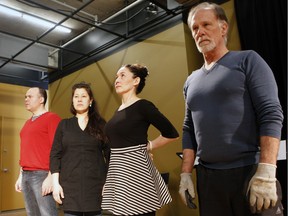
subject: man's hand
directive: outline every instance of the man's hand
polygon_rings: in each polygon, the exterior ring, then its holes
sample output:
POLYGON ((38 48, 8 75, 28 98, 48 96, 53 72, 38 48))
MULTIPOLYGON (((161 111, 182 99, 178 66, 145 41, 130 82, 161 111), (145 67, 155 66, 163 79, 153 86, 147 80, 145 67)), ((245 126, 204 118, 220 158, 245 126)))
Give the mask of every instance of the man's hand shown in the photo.
POLYGON ((257 210, 258 212, 264 209, 268 209, 271 205, 275 206, 276 203, 278 198, 277 196, 276 183, 276 177, 275 179, 276 171, 276 165, 264 163, 259 163, 258 166, 257 170, 254 176, 250 180, 247 193, 248 193, 250 189, 250 204, 252 208, 251 208, 254 214, 257 210))
POLYGON ((181 173, 180 175, 181 177, 179 189, 179 193, 182 200, 185 204, 187 206, 186 198, 185 196, 185 192, 187 189, 189 193, 194 200, 195 196, 194 187, 192 180, 192 174, 190 173, 181 173))
POLYGON ((22 185, 21 187, 22 183, 22 173, 20 172, 19 176, 15 184, 15 188, 16 192, 22 192, 22 185))

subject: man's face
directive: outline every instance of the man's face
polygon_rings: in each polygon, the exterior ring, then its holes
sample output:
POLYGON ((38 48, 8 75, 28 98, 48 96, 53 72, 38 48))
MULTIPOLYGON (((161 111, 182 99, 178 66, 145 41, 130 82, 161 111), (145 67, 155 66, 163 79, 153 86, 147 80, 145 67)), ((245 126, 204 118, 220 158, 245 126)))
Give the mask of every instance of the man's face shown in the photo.
POLYGON ((37 111, 42 105, 44 100, 44 98, 40 96, 39 89, 37 88, 31 88, 26 92, 25 99, 25 106, 28 111, 33 112, 37 111))
POLYGON ((225 38, 227 31, 227 27, 228 29, 227 23, 219 21, 215 15, 212 9, 200 9, 192 16, 191 27, 192 35, 195 41, 197 47, 199 51, 200 52, 204 54, 212 51, 220 45, 225 45, 225 38))

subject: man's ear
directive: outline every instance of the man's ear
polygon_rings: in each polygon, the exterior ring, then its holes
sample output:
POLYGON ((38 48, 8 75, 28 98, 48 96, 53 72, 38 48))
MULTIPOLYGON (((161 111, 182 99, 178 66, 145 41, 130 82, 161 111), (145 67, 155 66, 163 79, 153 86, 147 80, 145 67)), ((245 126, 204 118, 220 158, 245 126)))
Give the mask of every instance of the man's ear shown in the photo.
POLYGON ((42 95, 40 98, 40 103, 43 104, 44 104, 44 97, 42 95))
POLYGON ((228 24, 226 22, 222 22, 221 25, 221 32, 223 36, 227 35, 228 33, 228 24))

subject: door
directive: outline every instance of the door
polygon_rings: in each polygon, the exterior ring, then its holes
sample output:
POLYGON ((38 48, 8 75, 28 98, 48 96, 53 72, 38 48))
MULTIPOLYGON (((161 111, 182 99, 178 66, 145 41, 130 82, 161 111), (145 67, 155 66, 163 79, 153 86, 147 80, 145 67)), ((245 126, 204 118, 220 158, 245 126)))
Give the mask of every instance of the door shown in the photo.
POLYGON ((19 174, 19 167, 20 145, 20 139, 19 134, 21 129, 23 125, 26 120, 16 118, 0 117, 0 136, 1 140, 0 141, 1 153, 0 157, 1 161, 0 184, 0 212, 2 211, 18 209, 24 208, 24 202, 22 193, 16 192, 14 186, 19 174))

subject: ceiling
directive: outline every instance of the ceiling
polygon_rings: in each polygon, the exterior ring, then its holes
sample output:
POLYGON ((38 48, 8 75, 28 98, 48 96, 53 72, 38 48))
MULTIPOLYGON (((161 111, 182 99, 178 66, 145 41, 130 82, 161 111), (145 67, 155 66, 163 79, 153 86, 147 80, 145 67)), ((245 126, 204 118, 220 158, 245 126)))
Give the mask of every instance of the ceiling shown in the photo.
POLYGON ((29 86, 33 85, 47 87, 48 83, 76 70, 86 65, 93 60, 99 58, 108 52, 126 42, 133 41, 137 41, 142 35, 155 31, 165 24, 182 14, 201 0, 153 0, 149 1, 139 0, 0 0, 0 6, 13 10, 17 12, 21 12, 21 16, 14 16, 11 11, 6 14, 0 11, 0 82, 29 86), (25 19, 26 15, 43 18, 52 22, 52 26, 46 27, 38 22, 32 24, 25 19), (70 29, 71 33, 63 33, 56 30, 57 26, 63 26, 70 29))

